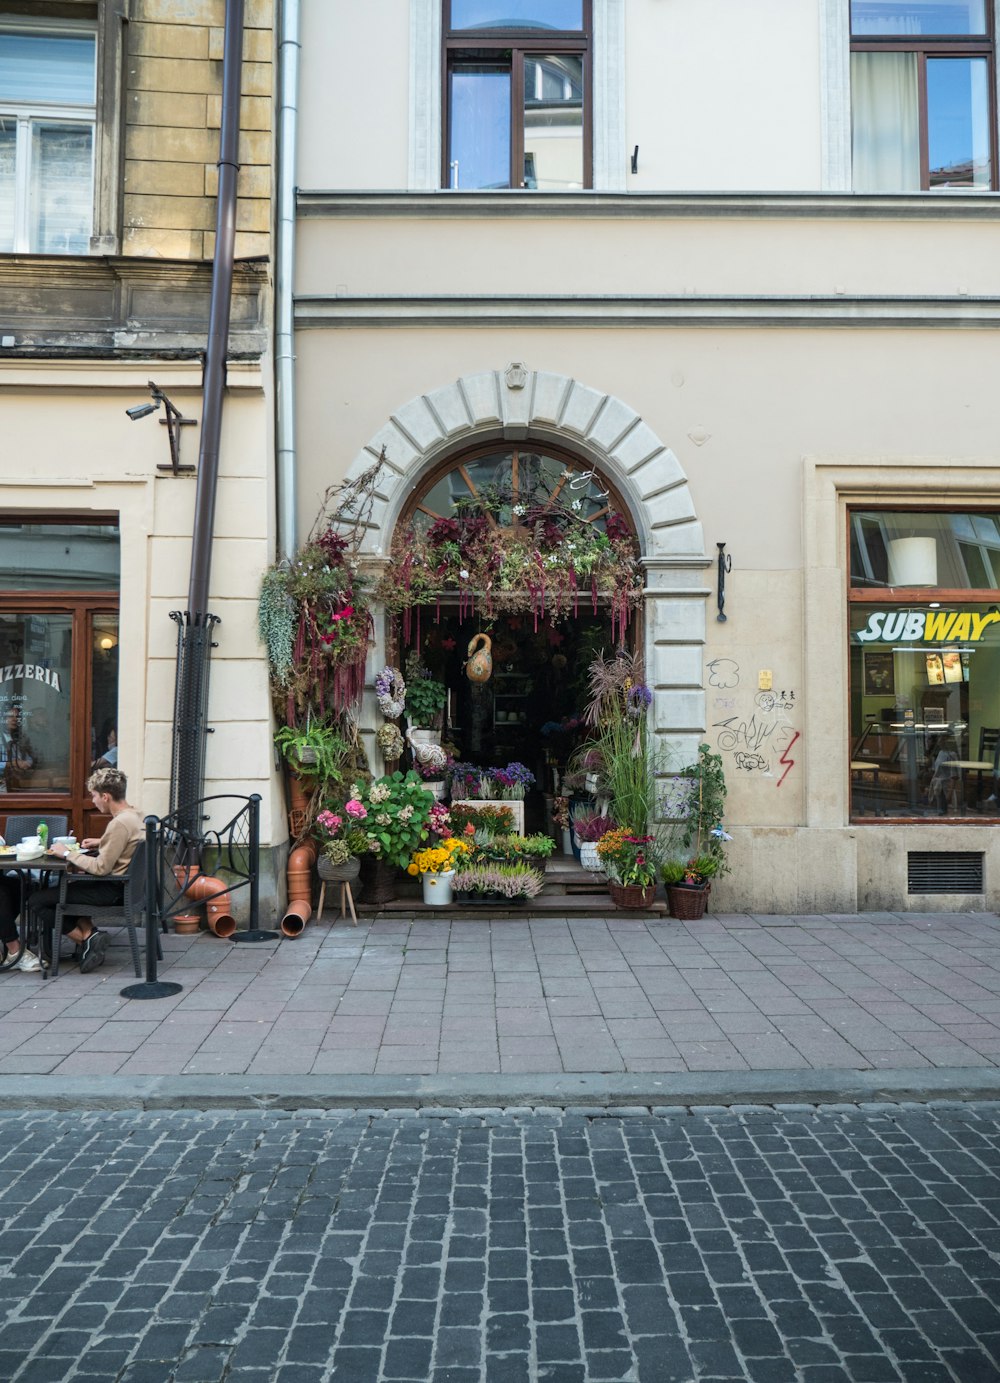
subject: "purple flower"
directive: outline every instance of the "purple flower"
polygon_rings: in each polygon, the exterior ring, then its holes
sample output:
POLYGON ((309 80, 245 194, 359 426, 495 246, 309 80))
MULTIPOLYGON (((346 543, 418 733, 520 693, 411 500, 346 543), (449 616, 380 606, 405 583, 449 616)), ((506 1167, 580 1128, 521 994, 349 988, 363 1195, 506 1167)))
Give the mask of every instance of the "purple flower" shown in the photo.
POLYGON ((627 694, 626 703, 627 714, 635 718, 640 717, 652 703, 653 695, 649 687, 642 683, 637 683, 631 687, 627 694))

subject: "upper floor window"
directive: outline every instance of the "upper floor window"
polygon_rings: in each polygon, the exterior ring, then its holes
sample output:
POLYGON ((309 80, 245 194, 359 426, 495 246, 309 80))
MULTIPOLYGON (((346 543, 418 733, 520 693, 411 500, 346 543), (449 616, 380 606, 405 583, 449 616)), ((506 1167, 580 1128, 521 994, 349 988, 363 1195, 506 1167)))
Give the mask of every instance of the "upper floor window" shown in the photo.
POLYGON ((851 0, 851 64, 854 190, 864 192, 901 192, 925 189, 990 189, 995 187, 992 6, 985 0, 851 0))
POLYGON ((524 188, 553 191, 577 189, 591 185, 590 114, 590 62, 591 0, 445 0, 444 27, 447 121, 444 185, 453 189, 524 188))
POLYGON ((54 254, 87 253, 92 232, 94 197, 94 137, 96 102, 96 35, 85 26, 7 27, 0 22, 0 252, 54 254))

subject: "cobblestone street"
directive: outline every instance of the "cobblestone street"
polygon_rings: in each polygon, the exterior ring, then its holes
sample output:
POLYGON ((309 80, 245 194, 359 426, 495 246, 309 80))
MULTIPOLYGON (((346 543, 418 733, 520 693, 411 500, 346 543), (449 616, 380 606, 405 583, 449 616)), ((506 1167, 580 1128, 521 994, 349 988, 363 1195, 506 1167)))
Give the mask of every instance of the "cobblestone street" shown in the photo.
POLYGON ((703 1109, 267 1112, 8 1112, 0 1117, 0 1152, 5 1182, 0 1257, 6 1282, 0 1377, 13 1383, 290 1383, 409 1381, 416 1383, 581 1383, 602 1378, 651 1383, 845 1383, 995 1383, 1000 1373, 1000 1105, 955 1104, 703 1109))

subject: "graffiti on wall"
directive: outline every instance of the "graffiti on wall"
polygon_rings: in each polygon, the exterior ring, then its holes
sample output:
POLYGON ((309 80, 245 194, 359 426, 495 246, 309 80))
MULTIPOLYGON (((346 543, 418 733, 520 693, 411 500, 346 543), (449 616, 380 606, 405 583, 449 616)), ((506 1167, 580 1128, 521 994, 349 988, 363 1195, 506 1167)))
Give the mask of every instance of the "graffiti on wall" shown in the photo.
POLYGON ((731 756, 733 767, 741 774, 777 779, 776 787, 781 787, 797 760, 791 752, 802 734, 792 723, 797 705, 795 689, 761 690, 751 694, 741 687, 739 663, 729 658, 720 658, 708 663, 709 686, 719 690, 712 703, 716 718, 713 722, 718 750, 725 756, 731 756))

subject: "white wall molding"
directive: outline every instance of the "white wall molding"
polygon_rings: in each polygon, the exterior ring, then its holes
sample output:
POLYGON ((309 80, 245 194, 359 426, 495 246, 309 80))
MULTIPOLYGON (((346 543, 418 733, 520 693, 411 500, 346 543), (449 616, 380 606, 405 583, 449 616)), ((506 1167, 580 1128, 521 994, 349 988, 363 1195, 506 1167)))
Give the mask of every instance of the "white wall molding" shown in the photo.
POLYGON ((437 190, 440 186, 441 152, 442 147, 441 74, 440 58, 442 37, 440 0, 410 0, 410 28, 408 189, 415 191, 437 190))
POLYGON ((626 185, 625 26, 625 0, 594 0, 593 11, 594 30, 592 56, 593 92, 593 188, 598 191, 612 192, 625 191, 626 185))
POLYGON ((849 0, 819 0, 819 35, 821 115, 821 185, 824 192, 850 191, 852 185, 850 62, 850 23, 849 0))

